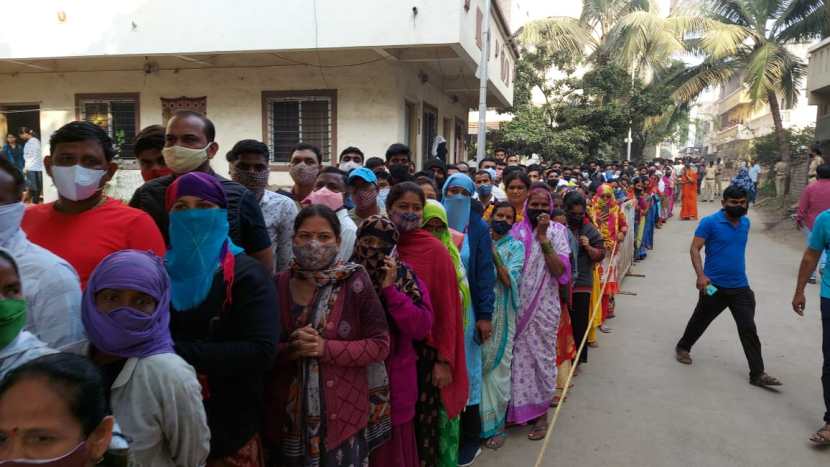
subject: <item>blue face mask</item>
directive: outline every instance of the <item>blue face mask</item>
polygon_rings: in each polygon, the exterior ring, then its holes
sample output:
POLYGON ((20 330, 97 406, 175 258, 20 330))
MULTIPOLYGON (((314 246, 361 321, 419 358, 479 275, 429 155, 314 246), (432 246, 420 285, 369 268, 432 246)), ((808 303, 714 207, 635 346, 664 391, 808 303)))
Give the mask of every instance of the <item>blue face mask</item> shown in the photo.
POLYGON ((381 211, 385 210, 386 204, 386 200, 389 194, 390 190, 390 188, 386 187, 381 189, 380 189, 378 194, 377 201, 378 206, 381 211))
POLYGON ((443 204, 447 212, 448 220, 448 226, 453 229, 460 232, 465 232, 469 223, 471 202, 471 197, 458 194, 459 195, 449 195, 443 198, 443 204))
POLYGON ((171 280, 171 303, 176 310, 188 310, 202 303, 210 290, 216 272, 220 264, 220 256, 225 242, 231 242, 228 238, 229 227, 226 209, 190 209, 170 213, 169 220, 170 248, 165 257, 165 265, 171 280))
POLYGON ((489 197, 492 193, 493 186, 488 184, 484 184, 477 186, 477 188, 476 189, 480 197, 485 198, 489 197))

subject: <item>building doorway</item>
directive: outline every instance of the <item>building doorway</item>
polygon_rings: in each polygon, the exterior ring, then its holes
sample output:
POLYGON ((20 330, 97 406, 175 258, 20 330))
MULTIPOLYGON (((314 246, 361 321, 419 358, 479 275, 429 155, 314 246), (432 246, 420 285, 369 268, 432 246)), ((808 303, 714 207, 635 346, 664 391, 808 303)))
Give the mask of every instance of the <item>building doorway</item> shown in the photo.
POLYGON ((5 145, 7 133, 18 135, 20 127, 25 127, 33 129, 37 137, 41 139, 40 126, 40 109, 39 104, 0 104, 0 140, 5 145))
POLYGON ((422 135, 422 162, 431 159, 431 149, 434 141, 438 134, 438 113, 437 109, 425 103, 423 104, 422 135))

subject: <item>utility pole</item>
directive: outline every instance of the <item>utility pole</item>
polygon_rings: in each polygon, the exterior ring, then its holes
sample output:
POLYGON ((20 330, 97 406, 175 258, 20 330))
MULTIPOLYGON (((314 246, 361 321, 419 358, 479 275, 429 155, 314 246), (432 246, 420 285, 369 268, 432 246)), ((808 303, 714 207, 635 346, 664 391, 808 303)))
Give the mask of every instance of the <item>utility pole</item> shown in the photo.
POLYGON ((488 67, 490 36, 490 22, 491 0, 485 0, 482 29, 482 39, 481 56, 479 66, 480 92, 479 99, 479 119, 477 141, 477 149, 476 160, 479 165, 485 156, 486 148, 486 130, 487 94, 488 72, 488 67))

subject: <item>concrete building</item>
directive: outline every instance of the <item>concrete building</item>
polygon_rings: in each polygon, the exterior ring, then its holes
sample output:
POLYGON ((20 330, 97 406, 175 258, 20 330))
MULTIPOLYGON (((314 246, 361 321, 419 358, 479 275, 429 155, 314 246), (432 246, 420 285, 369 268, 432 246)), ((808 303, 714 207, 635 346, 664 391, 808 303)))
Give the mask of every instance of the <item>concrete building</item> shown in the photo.
POLYGON ((826 38, 809 49, 809 63, 807 85, 809 103, 816 107, 816 140, 821 143, 826 154, 830 149, 830 38, 826 38))
MULTIPOLYGON (((754 138, 774 132, 774 124, 768 105, 753 106, 741 76, 736 74, 727 84, 721 87, 719 99, 715 102, 717 115, 715 125, 717 129, 711 141, 718 156, 724 160, 745 159, 750 156, 751 147, 749 142, 754 138)), ((805 127, 815 123, 816 107, 806 97, 806 82, 800 93, 800 97, 792 108, 786 108, 783 99, 780 103, 782 122, 785 128, 805 127)), ((808 44, 788 46, 790 51, 806 61, 808 52, 808 44)))
MULTIPOLYGON (((359 0, 346 3, 338 0, 241 0, 231 5, 222 0, 123 0, 108 2, 33 0, 0 30, 0 138, 22 126, 35 127, 45 143, 54 130, 73 119, 87 119, 103 126, 117 142, 123 158, 132 158, 132 138, 143 126, 162 123, 177 109, 194 109, 206 113, 215 123, 222 156, 239 139, 252 138, 266 142, 272 148, 272 183, 287 184, 288 149, 299 140, 320 145, 327 161, 335 162, 340 149, 357 145, 369 156, 382 156, 390 143, 405 142, 411 146, 419 163, 427 158, 436 135, 445 136, 451 158, 463 158, 468 112, 478 102, 479 80, 475 75, 480 57, 483 0, 448 1, 440 0, 359 0)), ((513 97, 513 68, 518 54, 509 37, 509 26, 496 2, 490 18, 493 45, 489 59, 488 101, 495 107, 509 106, 513 97)), ((228 173, 224 157, 217 156, 213 166, 221 173, 228 173)))

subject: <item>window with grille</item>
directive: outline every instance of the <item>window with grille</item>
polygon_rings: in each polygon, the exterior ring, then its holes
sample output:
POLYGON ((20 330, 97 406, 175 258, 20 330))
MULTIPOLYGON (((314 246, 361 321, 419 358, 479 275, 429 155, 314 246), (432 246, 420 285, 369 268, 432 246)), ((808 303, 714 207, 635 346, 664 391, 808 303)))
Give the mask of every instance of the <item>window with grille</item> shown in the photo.
POLYGON ((321 149, 324 161, 330 161, 333 148, 333 138, 336 119, 336 109, 335 98, 332 92, 316 94, 290 95, 290 93, 264 93, 264 109, 266 113, 267 123, 266 137, 272 154, 272 162, 281 163, 288 163, 291 155, 290 151, 293 146, 300 142, 311 144, 321 149))
POLYGON ((128 95, 80 95, 76 96, 78 107, 79 118, 99 126, 105 130, 113 141, 120 158, 134 158, 134 140, 138 130, 139 118, 139 101, 137 93, 128 95))

